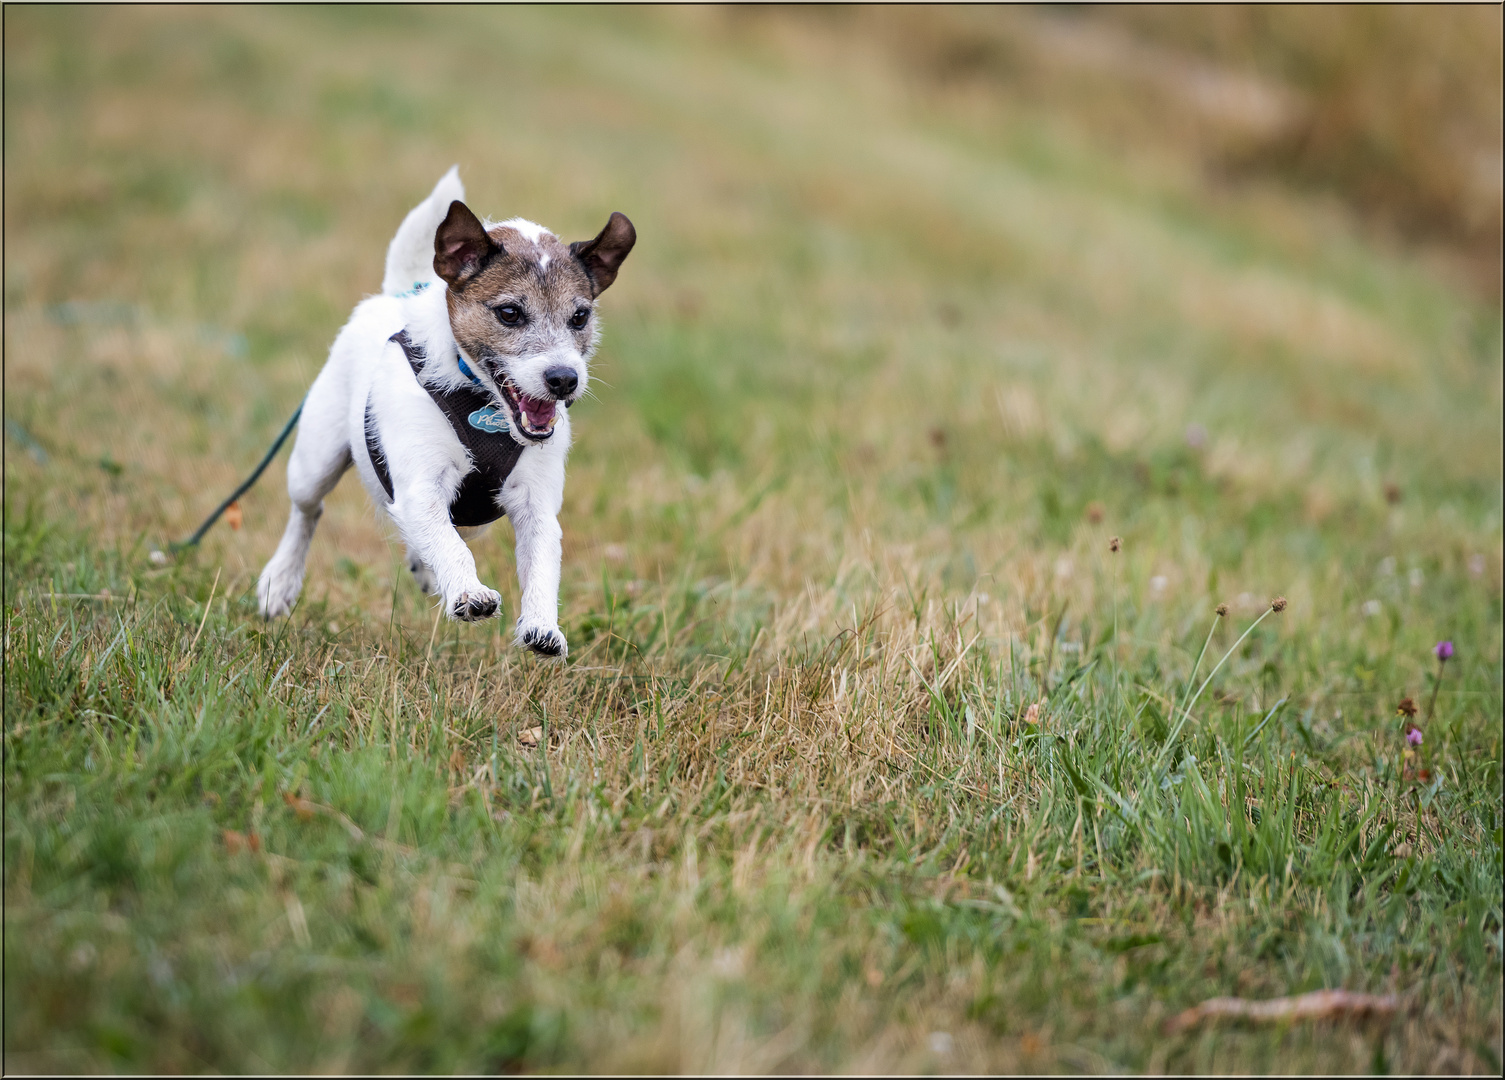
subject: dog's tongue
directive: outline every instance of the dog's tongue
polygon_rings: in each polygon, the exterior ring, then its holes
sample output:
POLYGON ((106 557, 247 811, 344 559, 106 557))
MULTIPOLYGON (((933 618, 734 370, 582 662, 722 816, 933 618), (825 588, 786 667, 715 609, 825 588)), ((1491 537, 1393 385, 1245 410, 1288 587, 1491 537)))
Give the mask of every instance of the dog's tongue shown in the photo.
POLYGON ((546 427, 553 418, 555 413, 556 403, 553 399, 539 399, 520 394, 519 402, 529 425, 537 430, 546 427))

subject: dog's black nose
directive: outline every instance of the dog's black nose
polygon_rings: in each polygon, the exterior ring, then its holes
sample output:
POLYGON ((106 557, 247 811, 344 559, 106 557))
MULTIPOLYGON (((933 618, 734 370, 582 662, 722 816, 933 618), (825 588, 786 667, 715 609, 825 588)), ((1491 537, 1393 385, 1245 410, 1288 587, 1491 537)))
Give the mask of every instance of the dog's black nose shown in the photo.
POLYGON ((544 371, 543 378, 550 392, 558 399, 563 399, 574 393, 578 385, 578 375, 574 368, 561 365, 550 367, 544 371))

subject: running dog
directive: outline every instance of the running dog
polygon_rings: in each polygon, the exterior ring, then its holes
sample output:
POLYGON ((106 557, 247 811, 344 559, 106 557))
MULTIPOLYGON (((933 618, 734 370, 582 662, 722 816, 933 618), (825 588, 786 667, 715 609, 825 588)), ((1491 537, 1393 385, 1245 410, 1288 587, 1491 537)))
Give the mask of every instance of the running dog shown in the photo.
POLYGON ((515 641, 544 656, 565 657, 568 644, 557 623, 562 533, 558 523, 571 435, 567 409, 587 390, 589 361, 599 340, 595 301, 613 281, 637 238, 629 218, 615 212, 595 239, 567 244, 531 221, 482 222, 467 207, 456 167, 406 217, 389 247, 382 293, 358 304, 307 395, 287 472, 291 511, 282 540, 257 582, 260 611, 268 619, 288 614, 301 591, 308 549, 326 497, 352 462, 374 505, 394 522, 406 546, 409 567, 426 594, 439 595, 449 618, 473 622, 497 615, 501 596, 480 581, 467 542, 504 514, 513 522, 521 602, 515 641))

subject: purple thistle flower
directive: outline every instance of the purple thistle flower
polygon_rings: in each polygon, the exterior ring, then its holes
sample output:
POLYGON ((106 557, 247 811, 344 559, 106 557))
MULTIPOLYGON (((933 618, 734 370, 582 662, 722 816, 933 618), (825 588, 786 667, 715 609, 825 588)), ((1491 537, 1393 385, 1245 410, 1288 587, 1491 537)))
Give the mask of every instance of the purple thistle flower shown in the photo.
POLYGON ((1452 641, 1448 640, 1439 642, 1434 648, 1434 653, 1439 661, 1444 662, 1449 659, 1454 655, 1454 647, 1452 641))
POLYGON ((1412 727, 1406 731, 1406 741, 1412 746, 1420 746, 1423 741, 1423 734, 1420 728, 1412 727))

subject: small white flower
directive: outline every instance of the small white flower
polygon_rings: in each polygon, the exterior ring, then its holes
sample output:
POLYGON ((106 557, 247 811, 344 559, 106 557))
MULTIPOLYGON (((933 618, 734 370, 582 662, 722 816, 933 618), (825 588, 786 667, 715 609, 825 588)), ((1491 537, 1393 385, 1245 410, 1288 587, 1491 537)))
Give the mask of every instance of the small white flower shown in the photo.
POLYGON ((1364 617, 1374 617, 1379 615, 1382 611, 1382 607, 1379 601, 1374 599, 1370 599, 1363 604, 1361 609, 1364 617))
POLYGON ((1481 577, 1485 571, 1486 565, 1484 555, 1475 553, 1469 556, 1467 563, 1468 569, 1471 575, 1475 577, 1481 577))
POLYGON ((1421 589, 1424 579, 1424 575, 1422 570, 1418 568, 1412 568, 1409 573, 1409 583, 1412 590, 1417 591, 1421 589))
POLYGON ((712 969, 720 977, 730 979, 740 978, 744 973, 746 965, 746 946, 723 948, 718 950, 712 959, 712 969))
POLYGON ((171 562, 170 556, 158 549, 153 549, 148 556, 149 561, 154 565, 159 566, 165 566, 171 562))
POLYGON ((97 955, 97 951, 91 942, 83 941, 69 954, 69 966, 72 971, 79 972, 88 969, 93 963, 97 955))
POLYGON ((1069 579, 1072 575, 1073 569, 1072 561, 1069 557, 1063 556, 1057 559, 1054 569, 1056 577, 1061 580, 1069 579))
POLYGON ((954 1040, 950 1033, 942 1031, 929 1033, 928 1042, 930 1051, 936 1055, 947 1056, 952 1053, 954 1046, 954 1040))
POLYGON ((1168 578, 1163 575, 1156 575, 1150 578, 1149 584, 1152 596, 1158 597, 1164 592, 1168 584, 1168 578))
POLYGON ((1378 571, 1381 576, 1392 576, 1396 571, 1397 566, 1396 559, 1392 556, 1387 556, 1378 564, 1378 571))

